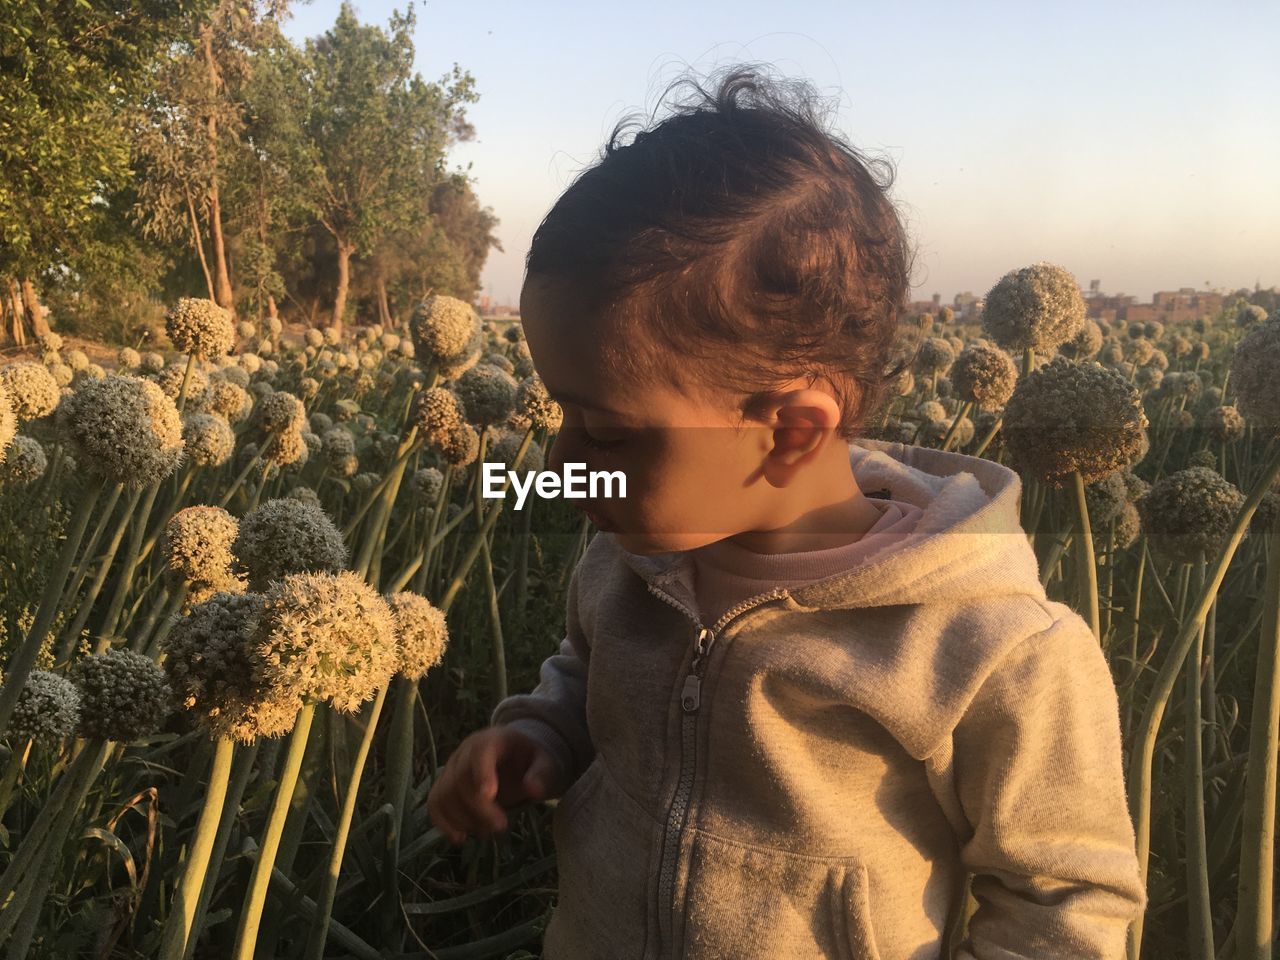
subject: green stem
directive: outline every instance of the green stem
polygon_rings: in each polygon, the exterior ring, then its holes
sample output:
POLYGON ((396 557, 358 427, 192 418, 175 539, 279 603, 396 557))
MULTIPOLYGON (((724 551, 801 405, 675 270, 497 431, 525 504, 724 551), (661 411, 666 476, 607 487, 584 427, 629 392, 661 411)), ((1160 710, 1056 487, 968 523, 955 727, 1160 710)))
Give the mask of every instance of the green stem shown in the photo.
POLYGON ((192 934, 195 913, 221 816, 229 782, 235 743, 231 738, 222 737, 217 739, 205 797, 184 871, 175 894, 173 904, 163 932, 160 954, 160 960, 181 960, 188 940, 192 934))
POLYGON ((105 486, 105 481, 97 481, 85 493, 77 507, 54 569, 46 583, 33 624, 22 644, 12 653, 6 666, 3 685, 0 689, 0 738, 5 733, 21 692, 34 665, 59 607, 72 564, 95 506, 105 486))
MULTIPOLYGON (((1147 881, 1151 842, 1151 814, 1153 761, 1160 723, 1184 661, 1196 636, 1257 507, 1280 473, 1280 454, 1273 453, 1271 460, 1235 518, 1232 530, 1220 549, 1218 557, 1190 615, 1183 620, 1178 635, 1166 655, 1156 679, 1135 738, 1131 759, 1129 779, 1132 811, 1136 818, 1136 836, 1141 878, 1145 886, 1147 881)), ((1144 918, 1138 917, 1130 926, 1128 942, 1128 960, 1140 960, 1144 918)), ((1265 826, 1259 824, 1260 833, 1265 826)))
POLYGON ((1085 487, 1082 475, 1077 469, 1072 475, 1079 526, 1081 535, 1079 540, 1080 554, 1077 558, 1077 565, 1079 570, 1081 601, 1085 606, 1090 626, 1097 640, 1101 643, 1101 635, 1095 550, 1085 494, 1085 487))
POLYGON ((1271 960, 1274 943, 1273 937, 1275 838, 1277 803, 1277 763, 1280 747, 1280 524, 1272 524, 1267 571, 1267 603, 1263 630, 1260 637, 1252 708, 1239 870, 1237 918, 1235 924, 1237 955, 1241 960, 1271 960))
POLYGON ((235 960, 253 960, 258 933, 270 878, 293 792, 295 788, 316 706, 315 701, 307 701, 300 710, 292 734, 281 777, 277 786, 259 854, 256 859, 244 901, 233 954, 235 960))
POLYGON ((330 859, 318 902, 318 920, 313 920, 305 954, 306 960, 323 960, 332 915, 332 911, 363 772, 389 685, 381 687, 370 711, 347 786, 332 846, 330 859))
MULTIPOLYGON (((1184 739, 1187 768, 1184 785, 1185 793, 1186 874, 1188 897, 1188 956, 1200 960, 1214 960, 1213 930, 1208 867, 1207 837, 1205 821, 1201 678, 1200 666, 1202 659, 1204 628, 1203 622, 1197 635, 1189 668, 1186 672, 1186 733, 1184 739)), ((1195 588, 1197 592, 1203 587, 1205 568, 1204 555, 1202 551, 1195 567, 1195 588)))
POLYGON ((138 512, 133 520, 134 525, 111 605, 100 630, 98 642, 95 646, 95 653, 103 653, 110 645, 120 620, 121 614, 137 568, 139 555, 149 516, 160 487, 160 481, 155 481, 147 489, 138 512))

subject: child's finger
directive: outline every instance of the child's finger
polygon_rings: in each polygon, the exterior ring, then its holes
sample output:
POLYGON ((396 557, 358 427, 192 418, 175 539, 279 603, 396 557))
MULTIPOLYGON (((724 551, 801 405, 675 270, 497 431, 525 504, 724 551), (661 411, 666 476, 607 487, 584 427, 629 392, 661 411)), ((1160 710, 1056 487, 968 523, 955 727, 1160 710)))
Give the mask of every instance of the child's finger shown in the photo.
POLYGON ((478 801, 490 801, 498 795, 498 779, 497 768, 499 757, 498 743, 493 737, 475 748, 470 758, 469 769, 472 791, 478 801))

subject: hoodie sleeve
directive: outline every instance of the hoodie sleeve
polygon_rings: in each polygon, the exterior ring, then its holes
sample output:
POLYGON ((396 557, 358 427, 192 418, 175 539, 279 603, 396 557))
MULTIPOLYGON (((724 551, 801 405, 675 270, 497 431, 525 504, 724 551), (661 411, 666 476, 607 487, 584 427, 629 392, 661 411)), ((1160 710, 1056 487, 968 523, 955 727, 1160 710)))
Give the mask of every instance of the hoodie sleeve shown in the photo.
POLYGON ((1148 898, 1140 878, 1134 829, 1126 797, 1118 699, 1109 665, 1089 627, 1078 615, 1064 607, 1050 627, 1017 644, 985 679, 954 732, 953 759, 958 796, 973 833, 961 849, 961 860, 974 875, 971 889, 978 906, 970 920, 968 934, 958 947, 956 960, 1004 960, 1048 955, 1063 960, 1117 960, 1125 955, 1128 928, 1145 910, 1148 898))
POLYGON ((509 725, 520 730, 548 749, 555 758, 566 778, 563 786, 573 783, 594 758, 595 748, 588 731, 586 710, 589 645, 578 616, 578 590, 582 565, 580 561, 569 581, 566 603, 566 634, 560 643, 558 652, 545 659, 540 668, 540 683, 529 693, 510 695, 498 703, 491 714, 490 725, 509 725))

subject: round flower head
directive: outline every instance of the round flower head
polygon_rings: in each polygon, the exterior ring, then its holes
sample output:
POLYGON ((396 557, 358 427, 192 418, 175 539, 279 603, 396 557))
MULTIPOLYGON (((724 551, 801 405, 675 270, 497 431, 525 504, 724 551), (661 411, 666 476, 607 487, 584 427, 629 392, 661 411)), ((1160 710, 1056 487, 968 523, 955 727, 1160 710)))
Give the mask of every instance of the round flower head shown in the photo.
POLYGON ((1215 471, 1204 467, 1191 467, 1168 475, 1155 482, 1138 505, 1143 528, 1155 552, 1175 562, 1194 562, 1202 550, 1211 562, 1228 536, 1235 515, 1245 498, 1241 491, 1215 471))
POLYGON ((487 364, 497 367, 507 373, 513 375, 515 369, 514 364, 507 355, 496 350, 492 350, 483 354, 481 362, 487 364))
POLYGON ((415 307, 410 320, 410 330, 416 355, 423 363, 436 362, 442 363, 454 360, 466 353, 474 337, 480 333, 480 319, 471 305, 459 299, 444 295, 433 295, 415 307))
POLYGON ((898 376, 894 383, 894 394, 897 396, 908 396, 914 392, 915 386, 914 376, 909 368, 904 368, 898 376))
POLYGON ((1280 430, 1280 378, 1275 374, 1280 368, 1280 317, 1260 323, 1248 332, 1236 346, 1231 366, 1230 385, 1236 394, 1239 412, 1258 427, 1269 432, 1280 430))
POLYGON ((401 337, 395 333, 387 332, 381 335, 380 339, 380 343, 383 349, 388 352, 396 351, 401 341, 401 337))
POLYGON ((45 352, 55 353, 63 348, 63 338, 57 333, 49 330, 38 338, 41 349, 45 352))
POLYGON ((982 324, 988 335, 1003 348, 1021 352, 1028 348, 1044 352, 1050 352, 1079 333, 1086 316, 1086 305, 1074 276, 1064 268, 1043 261, 1005 274, 988 292, 982 314, 982 324))
MULTIPOLYGON (((950 429, 952 422, 950 418, 929 420, 922 426, 921 437, 929 442, 938 443, 942 441, 950 429)), ((957 424, 953 442, 959 446, 964 446, 973 440, 975 432, 974 422, 967 416, 960 419, 957 424)))
POLYGON ((1124 477, 1122 471, 1116 471, 1085 487, 1085 496, 1087 511, 1092 524, 1103 525, 1118 517, 1124 507, 1129 501, 1124 477))
POLYGON ((290 429, 283 432, 273 432, 269 434, 262 449, 262 456, 265 461, 281 466, 302 465, 309 459, 310 451, 305 434, 299 429, 290 429))
POLYGON ((226 381, 236 385, 247 390, 250 382, 250 374, 240 366, 227 366, 219 369, 213 379, 226 381))
POLYGON ((157 374, 166 367, 166 361, 162 353, 155 351, 149 351, 141 355, 141 367, 144 373, 149 374, 157 374))
POLYGON ((1002 407, 1010 397, 1016 384, 1018 372, 1012 360, 1006 352, 996 347, 977 345, 971 345, 960 353, 951 369, 951 381, 958 396, 962 400, 974 403, 978 407, 990 409, 1002 407))
POLYGON ((17 434, 11 441, 0 464, 0 474, 7 483, 19 486, 26 486, 44 476, 48 465, 46 453, 40 443, 33 438, 17 434))
POLYGON ((455 393, 442 387, 433 387, 418 394, 415 402, 414 420, 420 436, 428 446, 439 446, 465 421, 465 414, 461 403, 455 393))
POLYGON ((1124 359, 1139 366, 1146 365, 1151 359, 1155 351, 1154 343, 1144 337, 1131 340, 1126 342, 1123 349, 1124 359))
POLYGON ((246 340, 252 339, 257 334, 257 329, 255 325, 248 321, 241 321, 236 326, 236 331, 240 338, 246 340))
POLYGON ((920 418, 926 421, 939 420, 946 419, 947 415, 946 409, 941 402, 934 400, 927 400, 919 404, 916 411, 920 418))
POLYGON ((163 643, 167 655, 163 665, 179 703, 193 713, 214 738, 228 738, 251 744, 257 736, 274 737, 291 731, 301 704, 296 696, 273 687, 261 674, 261 663, 252 637, 265 600, 259 593, 239 594, 220 592, 193 606, 188 615, 177 620, 163 643))
POLYGON ((1164 372, 1153 366, 1143 366, 1136 369, 1133 379, 1139 388, 1153 392, 1159 390, 1164 378, 1164 372))
POLYGON ((47 366, 50 373, 59 387, 65 387, 73 383, 77 377, 75 373, 68 365, 61 363, 54 363, 47 366))
POLYGON ((23 361, 0 366, 0 387, 8 394, 14 413, 20 423, 48 415, 57 407, 61 396, 59 385, 51 373, 43 364, 32 361, 23 361))
POLYGON ((231 424, 242 422, 250 413, 253 407, 253 397, 247 390, 229 379, 219 378, 212 380, 205 394, 202 405, 204 409, 221 417, 231 424))
POLYGON ((1265 309, 1260 306, 1252 304, 1245 304, 1237 313, 1235 320, 1237 326, 1242 328, 1249 329, 1268 320, 1268 315, 1265 309))
POLYGON ((454 386, 455 393, 461 401, 468 420, 477 426, 502 422, 514 408, 516 401, 517 383, 509 374, 499 368, 486 364, 479 364, 461 375, 454 386))
POLYGON ((1163 371, 1168 369, 1169 361, 1166 353, 1158 348, 1153 348, 1151 356, 1146 363, 1163 371))
POLYGON ((75 736, 80 720, 80 695, 73 683, 58 674, 36 668, 28 676, 13 712, 7 733, 11 743, 21 743, 29 739, 54 742, 75 736))
POLYGON ((177 467, 183 455, 182 425, 174 402, 153 382, 128 376, 110 375, 104 378, 88 381, 65 399, 65 414, 60 417, 84 464, 108 480, 131 486, 145 486, 169 476, 177 467))
POLYGON ((413 358, 416 353, 413 341, 406 339, 402 339, 396 349, 396 353, 405 358, 413 358))
POLYGON ((199 298, 180 298, 174 308, 165 315, 165 325, 168 336, 178 350, 204 358, 216 357, 230 352, 235 340, 235 329, 231 313, 210 300, 199 298))
POLYGON ((516 394, 516 409, 536 427, 552 432, 560 428, 563 418, 563 412, 558 403, 551 398, 542 380, 534 375, 519 381, 516 394))
POLYGON ((447 625, 444 613, 422 596, 407 592, 400 592, 386 597, 396 624, 398 655, 397 673, 411 680, 416 680, 441 661, 448 639, 447 625))
POLYGON ((220 466, 229 460, 234 450, 236 438, 231 426, 221 416, 196 411, 183 417, 183 435, 185 450, 190 462, 198 466, 220 466))
POLYGON ((468 343, 467 348, 458 356, 441 361, 439 370, 441 378, 445 380, 455 380, 469 369, 477 364, 481 356, 484 344, 483 334, 477 331, 468 343))
POLYGON ((1120 374, 1093 361, 1073 362, 1059 356, 1021 380, 1005 407, 1003 433, 1006 445, 1020 469, 1053 486, 1060 486, 1077 470, 1087 485, 1140 460, 1148 448, 1147 420, 1136 389, 1120 374))
POLYGON ((936 381, 935 387, 938 397, 943 398, 948 398, 952 396, 954 392, 952 381, 948 376, 939 376, 936 381))
POLYGON ((320 507, 320 502, 319 497, 314 488, 303 485, 299 485, 292 488, 286 495, 287 498, 297 500, 315 505, 316 507, 320 507))
POLYGON ((1218 463, 1218 457, 1214 452, 1208 449, 1202 449, 1191 454, 1187 461, 1187 466, 1198 466, 1205 467, 1216 470, 1218 463))
POLYGON ((140 367, 142 361, 141 356, 137 350, 129 347, 124 347, 117 353, 117 362, 119 367, 126 371, 131 371, 140 367))
POLYGON ((928 337, 921 343, 916 355, 915 364, 917 370, 923 374, 941 373, 949 368, 955 359, 955 352, 949 341, 940 337, 928 337))
POLYGON ((231 548, 238 532, 238 521, 229 513, 220 507, 197 505, 180 510, 167 522, 164 533, 164 555, 170 571, 177 578, 195 582, 220 583, 233 580, 231 568, 234 559, 231 548))
POLYGON ((443 482, 443 474, 436 467, 428 467, 417 470, 411 479, 412 489, 429 504, 434 504, 439 497, 443 482))
POLYGON ((276 433, 301 430, 305 420, 305 408, 301 401, 292 394, 282 391, 276 391, 260 399, 255 406, 254 413, 256 425, 267 432, 276 433))
POLYGON ((339 712, 354 712, 391 678, 398 665, 395 618, 387 602, 360 577, 345 571, 337 573, 305 573, 288 575, 268 588, 254 634, 263 679, 273 688, 290 693, 306 701, 328 700, 339 712))
POLYGON ((341 341, 341 334, 339 330, 336 326, 331 325, 323 328, 322 333, 325 343, 329 345, 338 345, 341 341))
POLYGON ((1086 318, 1079 332, 1075 336, 1059 345, 1059 352, 1068 358, 1080 360, 1089 358, 1097 355, 1102 347, 1104 339, 1102 329, 1094 320, 1086 318))
POLYGON ((350 431, 342 427, 332 427, 325 431, 322 437, 322 447, 324 456, 331 467, 341 462, 347 457, 355 454, 355 440, 350 431))
POLYGON ((307 346, 314 348, 319 348, 325 343, 324 336, 320 329, 316 328, 309 328, 305 331, 304 340, 307 346))
POLYGON ((237 358, 238 365, 251 375, 258 373, 261 369, 262 365, 262 359, 257 355, 253 353, 242 353, 237 358))
POLYGON ((522 472, 541 472, 545 465, 545 458, 543 450, 536 440, 531 440, 519 464, 515 464, 515 458, 524 438, 524 433, 510 430, 500 430, 490 436, 485 458, 489 461, 502 463, 507 470, 518 470, 522 472))
POLYGON ((73 371, 78 371, 86 369, 90 364, 90 359, 84 352, 78 349, 72 349, 65 354, 64 362, 71 367, 73 371))
POLYGON ((1117 365, 1123 362, 1124 356, 1124 351, 1120 342, 1114 339, 1105 341, 1097 356, 1100 361, 1106 364, 1113 365, 1117 365))
MULTIPOLYGON (((167 367, 154 376, 154 381, 167 396, 175 400, 179 397, 186 374, 185 364, 174 364, 167 367)), ((197 397, 206 392, 209 386, 209 376, 198 367, 192 367, 187 387, 188 406, 196 396, 197 397)))
POLYGON ((121 742, 131 742, 156 732, 172 710, 172 691, 161 669, 151 658, 127 649, 112 648, 103 653, 88 656, 76 662, 69 671, 69 677, 78 689, 81 699, 80 737, 121 742))
POLYGON ((17 418, 14 412, 12 402, 4 387, 0 385, 0 463, 4 461, 6 449, 15 436, 17 428, 17 418))
POLYGON ((1138 508, 1131 502, 1126 502, 1122 507, 1119 515, 1115 518, 1114 537, 1114 545, 1117 550, 1123 550, 1129 548, 1137 539, 1141 532, 1141 522, 1138 508))
POLYGON ((290 498, 281 498, 267 501, 241 518, 233 550, 237 560, 237 569, 247 573, 251 590, 261 590, 269 583, 287 575, 307 571, 337 571, 347 563, 347 552, 342 536, 328 516, 317 504, 290 498))
POLYGON ((359 493, 368 493, 381 482, 382 476, 375 472, 364 472, 358 474, 353 477, 352 484, 353 489, 359 493))
POLYGON ((436 448, 444 460, 456 468, 466 467, 477 459, 479 452, 479 435, 472 425, 464 422, 459 424, 436 444, 436 448))
POLYGON ((1246 424, 1244 419, 1235 406, 1227 405, 1209 409, 1204 416, 1204 425, 1213 439, 1217 442, 1234 442, 1243 436, 1246 424))

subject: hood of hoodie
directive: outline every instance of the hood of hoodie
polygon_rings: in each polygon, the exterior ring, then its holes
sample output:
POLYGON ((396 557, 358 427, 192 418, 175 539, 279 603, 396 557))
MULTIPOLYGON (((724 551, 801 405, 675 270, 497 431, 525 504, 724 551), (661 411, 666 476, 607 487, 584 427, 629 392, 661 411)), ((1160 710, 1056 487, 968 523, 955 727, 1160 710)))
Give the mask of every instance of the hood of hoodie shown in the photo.
MULTIPOLYGON (((1019 520, 1021 484, 1018 474, 1001 464, 980 458, 900 443, 861 438, 849 444, 850 462, 856 480, 863 493, 886 491, 889 498, 919 506, 923 512, 914 530, 903 541, 855 568, 787 591, 799 609, 845 609, 1021 594, 1045 600, 1038 563, 1019 520)), ((646 581, 696 609, 692 560, 688 550, 640 556, 617 547, 628 566, 646 581)))

